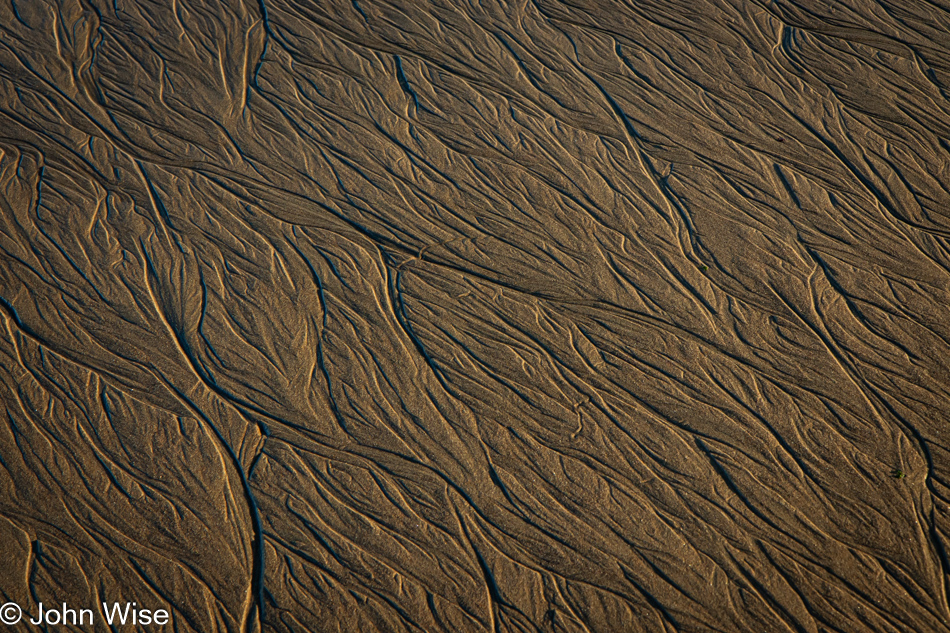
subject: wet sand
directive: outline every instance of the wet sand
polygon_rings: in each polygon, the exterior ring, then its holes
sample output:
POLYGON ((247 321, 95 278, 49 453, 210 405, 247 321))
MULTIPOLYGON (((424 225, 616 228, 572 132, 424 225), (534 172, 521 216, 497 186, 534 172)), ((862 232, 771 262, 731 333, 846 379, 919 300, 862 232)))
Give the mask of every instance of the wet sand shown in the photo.
POLYGON ((35 616, 38 604, 96 609, 95 625, 58 630, 108 631, 98 604, 129 601, 170 612, 171 624, 120 630, 413 632, 950 632, 948 533, 950 517, 950 4, 935 1, 465 1, 173 2, 8 0, 0 4, 0 491, 0 598, 35 616))

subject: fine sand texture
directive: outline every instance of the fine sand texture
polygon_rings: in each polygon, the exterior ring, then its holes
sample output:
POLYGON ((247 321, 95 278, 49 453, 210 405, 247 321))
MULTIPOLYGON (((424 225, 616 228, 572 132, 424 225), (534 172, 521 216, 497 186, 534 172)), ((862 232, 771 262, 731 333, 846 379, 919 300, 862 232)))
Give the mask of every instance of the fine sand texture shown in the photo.
POLYGON ((10 631, 110 631, 98 605, 129 602, 170 613, 167 626, 127 624, 112 631, 405 633, 946 632, 950 630, 950 8, 947 0, 226 0, 0 0, 0 602, 20 605, 25 619, 10 631), (96 609, 93 625, 46 627, 28 623, 40 604, 96 609))

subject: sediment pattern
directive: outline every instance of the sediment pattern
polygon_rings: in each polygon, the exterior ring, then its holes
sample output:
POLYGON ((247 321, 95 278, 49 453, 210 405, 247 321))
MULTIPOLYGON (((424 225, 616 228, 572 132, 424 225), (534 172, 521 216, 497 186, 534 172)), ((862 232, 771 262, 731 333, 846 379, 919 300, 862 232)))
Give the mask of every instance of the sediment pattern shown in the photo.
POLYGON ((949 631, 947 538, 950 467, 950 6, 943 2, 740 0, 445 2, 327 0, 300 2, 6 0, 0 3, 0 519, 0 598, 24 605, 132 600, 169 606, 176 631, 533 632, 714 631, 949 631))

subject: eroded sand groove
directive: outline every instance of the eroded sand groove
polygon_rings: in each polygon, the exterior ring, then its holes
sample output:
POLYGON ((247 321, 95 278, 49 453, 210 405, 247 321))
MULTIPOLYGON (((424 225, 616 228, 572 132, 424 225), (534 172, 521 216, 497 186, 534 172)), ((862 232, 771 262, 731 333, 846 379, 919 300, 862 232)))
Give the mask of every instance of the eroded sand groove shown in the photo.
POLYGON ((947 529, 950 386, 950 7, 942 1, 496 2, 168 2, 0 0, 0 559, 0 602, 90 605, 119 599, 168 606, 180 631, 949 631, 947 529))

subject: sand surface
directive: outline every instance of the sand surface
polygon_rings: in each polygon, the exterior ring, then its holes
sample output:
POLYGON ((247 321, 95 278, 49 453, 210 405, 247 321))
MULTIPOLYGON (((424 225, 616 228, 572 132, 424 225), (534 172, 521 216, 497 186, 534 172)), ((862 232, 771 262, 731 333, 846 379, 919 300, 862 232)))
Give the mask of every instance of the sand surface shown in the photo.
MULTIPOLYGON (((0 598, 35 616, 38 603, 84 607, 121 600, 170 611, 171 624, 117 630, 514 633, 948 631, 950 456, 950 6, 946 0, 628 0, 415 1, 1 0, 0 25, 0 598)), ((97 610, 95 625, 48 630, 109 630, 97 610)))

